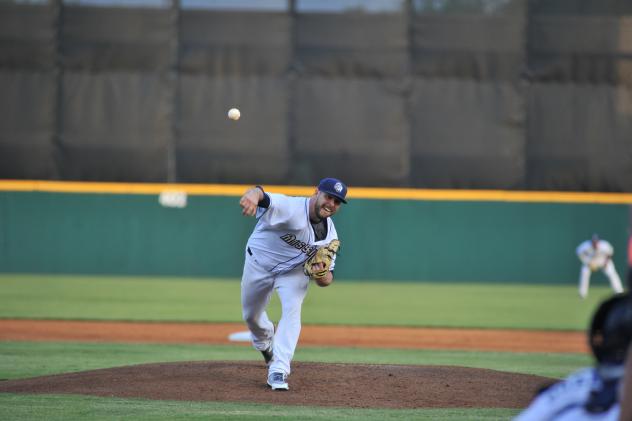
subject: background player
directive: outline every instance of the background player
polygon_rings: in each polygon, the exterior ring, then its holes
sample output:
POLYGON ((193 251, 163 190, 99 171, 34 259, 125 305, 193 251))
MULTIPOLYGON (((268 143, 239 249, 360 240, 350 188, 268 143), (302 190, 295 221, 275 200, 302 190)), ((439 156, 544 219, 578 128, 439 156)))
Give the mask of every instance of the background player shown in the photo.
MULTIPOLYGON (((623 396, 626 397, 622 401, 619 421, 632 421, 632 346, 630 346, 628 352, 625 368, 623 390, 623 396)), ((628 251, 628 290, 632 290, 632 233, 629 238, 628 251)))
POLYGON ((628 350, 628 354, 625 366, 622 392, 624 397, 621 402, 621 411, 619 421, 632 421, 632 346, 629 346, 628 350))
POLYGON ((629 237, 628 241, 627 260, 627 281, 628 289, 632 289, 632 234, 630 234, 629 237))
POLYGON ((591 273, 597 270, 601 269, 609 279, 612 289, 617 293, 623 292, 622 283, 613 263, 612 258, 614 252, 611 244, 607 241, 599 238, 598 234, 593 234, 591 239, 583 242, 577 247, 576 252, 578 257, 583 264, 580 270, 579 287, 579 294, 581 298, 587 297, 591 273))
POLYGON ((514 421, 545 421, 549 420, 564 421, 600 421, 609 420, 616 421, 620 415, 621 403, 630 398, 623 395, 622 380, 624 373, 624 365, 632 339, 632 297, 627 293, 615 295, 602 302, 594 314, 588 332, 588 340, 596 362, 595 367, 583 369, 571 375, 540 393, 533 401, 514 421))
MULTIPOLYGON (((328 244, 338 236, 331 216, 338 211, 341 203, 346 203, 347 186, 333 177, 321 180, 312 197, 290 197, 280 194, 268 193, 258 186, 247 191, 240 200, 243 215, 256 216, 258 221, 247 243, 241 289, 242 315, 252 334, 253 346, 263 354, 268 366, 268 383, 273 390, 288 390, 287 377, 290 373, 290 367, 301 329, 301 308, 310 280, 303 270, 303 264, 321 246, 328 244), (270 300, 273 290, 277 291, 281 304, 281 316, 276 331, 265 310, 270 300)), ((334 257, 330 269, 317 283, 321 286, 327 286, 333 281, 334 257)))

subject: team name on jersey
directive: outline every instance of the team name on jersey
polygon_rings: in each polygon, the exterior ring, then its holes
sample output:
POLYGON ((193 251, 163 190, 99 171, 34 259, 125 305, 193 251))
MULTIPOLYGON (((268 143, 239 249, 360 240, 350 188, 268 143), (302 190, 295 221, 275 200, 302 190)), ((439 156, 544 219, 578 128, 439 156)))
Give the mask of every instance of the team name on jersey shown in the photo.
POLYGON ((315 253, 318 248, 317 246, 312 246, 302 241, 298 240, 294 234, 288 233, 281 236, 280 237, 284 242, 310 256, 315 253))

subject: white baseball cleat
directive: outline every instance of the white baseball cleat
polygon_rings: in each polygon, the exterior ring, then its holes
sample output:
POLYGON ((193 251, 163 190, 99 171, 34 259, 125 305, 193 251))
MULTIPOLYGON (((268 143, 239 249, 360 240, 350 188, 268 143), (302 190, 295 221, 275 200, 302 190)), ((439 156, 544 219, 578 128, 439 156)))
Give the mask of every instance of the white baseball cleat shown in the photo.
POLYGON ((271 388, 273 390, 289 390, 289 386, 287 382, 287 375, 283 373, 279 372, 273 372, 268 375, 267 383, 271 388))

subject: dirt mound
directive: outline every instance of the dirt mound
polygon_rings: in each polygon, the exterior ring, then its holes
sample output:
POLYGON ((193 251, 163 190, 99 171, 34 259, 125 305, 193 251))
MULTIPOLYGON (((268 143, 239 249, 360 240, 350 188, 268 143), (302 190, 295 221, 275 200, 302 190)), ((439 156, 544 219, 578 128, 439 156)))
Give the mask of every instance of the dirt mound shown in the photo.
POLYGON ((554 380, 544 377, 465 367, 305 363, 295 362, 289 379, 290 391, 270 391, 265 382, 268 369, 260 362, 228 362, 220 361, 138 365, 0 382, 0 392, 59 394, 78 394, 100 396, 164 400, 254 402, 287 405, 375 408, 523 408, 529 403, 538 388, 554 380))

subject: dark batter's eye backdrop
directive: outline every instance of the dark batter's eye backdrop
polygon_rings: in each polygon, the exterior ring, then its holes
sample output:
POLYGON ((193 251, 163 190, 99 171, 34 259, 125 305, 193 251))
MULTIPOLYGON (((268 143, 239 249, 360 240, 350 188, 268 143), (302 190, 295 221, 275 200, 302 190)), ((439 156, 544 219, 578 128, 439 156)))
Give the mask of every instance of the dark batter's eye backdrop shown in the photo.
POLYGON ((632 80, 629 33, 632 5, 625 1, 553 0, 394 0, 350 1, 269 0, 263 1, 165 0, 3 0, 0 7, 0 178, 150 182, 253 183, 307 185, 333 172, 353 186, 600 191, 632 191, 632 108, 629 89, 632 80), (225 118, 230 107, 237 107, 244 115, 236 126, 225 118))

